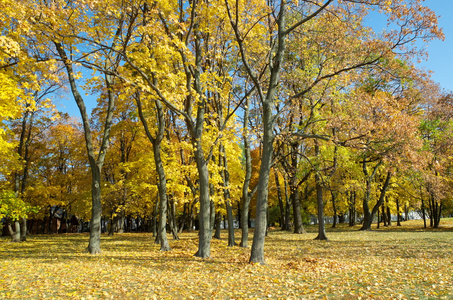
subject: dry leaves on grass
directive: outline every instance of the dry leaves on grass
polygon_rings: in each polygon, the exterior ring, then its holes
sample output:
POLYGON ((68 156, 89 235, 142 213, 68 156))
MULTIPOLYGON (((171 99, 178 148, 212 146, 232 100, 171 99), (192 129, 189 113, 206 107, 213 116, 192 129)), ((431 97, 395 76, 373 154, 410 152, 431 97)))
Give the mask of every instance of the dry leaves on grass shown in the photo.
POLYGON ((55 235, 31 236, 27 242, 14 244, 5 239, 0 240, 0 299, 173 299, 177 298, 208 299, 323 299, 451 299, 453 295, 453 281, 452 258, 453 232, 419 232, 413 231, 391 232, 357 232, 344 229, 328 233, 330 242, 314 241, 315 233, 299 235, 278 231, 271 231, 266 241, 266 265, 248 264, 250 250, 237 247, 227 247, 226 232, 222 233, 222 240, 212 240, 212 258, 202 260, 193 256, 197 249, 197 233, 184 233, 179 241, 170 240, 173 251, 161 252, 150 234, 140 233, 117 235, 113 237, 102 236, 102 254, 95 256, 82 253, 87 244, 87 235, 55 235))

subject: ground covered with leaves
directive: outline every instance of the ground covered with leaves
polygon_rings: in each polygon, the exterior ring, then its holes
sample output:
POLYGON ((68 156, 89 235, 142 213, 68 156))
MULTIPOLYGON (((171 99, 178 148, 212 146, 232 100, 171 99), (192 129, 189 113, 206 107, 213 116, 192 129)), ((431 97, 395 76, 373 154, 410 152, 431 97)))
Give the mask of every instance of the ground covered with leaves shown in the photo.
MULTIPOLYGON (((87 234, 43 235, 30 236, 27 242, 11 244, 5 236, 0 241, 0 299, 179 299, 183 298, 198 299, 390 299, 453 299, 453 220, 448 220, 440 230, 422 230, 420 222, 408 222, 402 227, 383 228, 369 232, 361 232, 344 226, 328 232, 329 241, 315 241, 315 228, 309 227, 306 234, 297 235, 272 229, 266 241, 265 255, 267 264, 263 266, 248 263, 250 250, 237 247, 227 247, 226 232, 222 233, 223 240, 212 240, 212 257, 204 261, 193 256, 197 248, 197 233, 183 233, 179 241, 170 240, 173 251, 161 253, 151 234, 138 233, 118 234, 112 237, 102 236, 102 254, 94 256, 82 252, 89 242, 87 234)), ((239 241, 240 235, 238 231, 235 238, 239 241)))

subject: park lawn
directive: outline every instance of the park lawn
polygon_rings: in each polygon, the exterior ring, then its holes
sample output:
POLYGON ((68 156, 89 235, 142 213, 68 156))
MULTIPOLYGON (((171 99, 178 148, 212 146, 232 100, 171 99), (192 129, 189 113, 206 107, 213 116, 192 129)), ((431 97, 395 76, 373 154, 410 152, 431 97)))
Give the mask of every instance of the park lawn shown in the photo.
MULTIPOLYGON (((112 237, 102 236, 102 254, 94 256, 82 252, 88 243, 88 234, 39 235, 29 236, 26 243, 10 243, 6 237, 0 239, 0 299, 179 299, 183 298, 196 299, 407 299, 453 299, 453 219, 443 219, 440 230, 423 230, 421 221, 406 221, 402 227, 393 226, 367 232, 359 232, 357 227, 351 229, 343 225, 334 230, 328 230, 329 241, 315 241, 316 227, 307 227, 307 233, 300 236, 272 229, 267 237, 265 251, 266 265, 248 264, 250 248, 227 247, 226 231, 222 233, 222 240, 213 239, 210 259, 204 261, 193 256, 197 248, 197 233, 182 233, 180 241, 169 240, 173 251, 163 253, 159 251, 159 245, 154 244, 152 235, 145 233, 118 234, 112 237)), ((239 243, 240 235, 237 231, 236 239, 239 243)))

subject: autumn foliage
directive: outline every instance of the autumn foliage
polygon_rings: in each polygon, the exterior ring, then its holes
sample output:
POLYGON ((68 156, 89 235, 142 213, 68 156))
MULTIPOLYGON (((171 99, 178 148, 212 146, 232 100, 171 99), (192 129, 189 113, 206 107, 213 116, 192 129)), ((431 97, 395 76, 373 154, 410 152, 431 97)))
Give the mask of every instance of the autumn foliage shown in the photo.
MULTIPOLYGON (((180 275, 189 287, 203 286, 201 297, 228 297, 222 286, 244 277, 256 276, 270 287, 239 286, 231 292, 233 297, 297 297, 289 293, 295 288, 304 291, 319 280, 331 280, 330 290, 318 295, 348 295, 340 277, 355 278, 348 287, 366 297, 382 291, 376 270, 393 269, 393 256, 386 268, 379 265, 378 258, 370 256, 376 286, 369 285, 371 278, 355 276, 366 269, 353 265, 357 254, 346 249, 343 233, 327 231, 326 227, 347 223, 366 231, 380 227, 400 226, 412 216, 421 217, 424 227, 440 228, 442 220, 453 213, 452 181, 453 95, 430 80, 429 73, 418 69, 415 60, 424 58, 423 45, 434 39, 445 38, 434 13, 419 0, 230 1, 186 1, 86 0, 66 1, 0 0, 0 229, 20 245, 8 245, 11 256, 39 253, 41 240, 58 256, 57 247, 63 247, 55 274, 64 270, 63 256, 77 266, 93 263, 92 271, 109 269, 105 277, 113 287, 106 287, 103 280, 89 282, 90 291, 101 285, 100 291, 86 294, 102 297, 134 297, 132 286, 115 287, 117 275, 145 278, 136 271, 160 268, 158 273, 146 273, 169 288, 158 291, 137 290, 137 296, 162 297, 179 296, 176 286, 180 275), (34 234, 89 232, 89 243, 85 250, 100 257, 88 258, 79 246, 85 235, 41 237, 34 234), (306 225, 318 224, 317 240, 334 240, 330 245, 307 242, 306 225), (78 111, 67 114, 57 110, 58 101, 75 101, 78 111), (375 14, 387 19, 387 28, 378 28, 367 21, 375 14), (234 226, 241 225, 241 248, 252 247, 248 259, 244 249, 237 249, 234 226), (318 256, 311 255, 332 244, 339 244, 338 253, 318 256), (228 228, 228 242, 219 241, 222 228, 228 228), (297 272, 310 269, 306 282, 297 272), (283 230, 266 237, 271 226, 283 230), (226 280, 210 285, 209 276, 226 280), (187 270, 201 271, 196 281, 187 270), (119 253, 123 244, 136 248, 119 253), (300 253, 298 249, 304 242, 311 246, 300 253), (151 241, 160 243, 160 257, 151 241), (254 227, 253 241, 248 237, 249 227, 254 227), (189 254, 206 260, 206 266, 189 254), (270 264, 263 268, 247 263, 270 264), (70 239, 78 248, 68 249, 70 239), (33 233, 32 240, 27 242, 27 233, 33 233), (352 261, 340 261, 341 254, 352 261), (144 261, 151 264, 147 268, 139 264, 144 261), (142 232, 134 236, 123 233, 142 232)), ((81 288, 72 274, 64 295, 37 289, 35 297, 77 295, 81 288)), ((423 287, 414 295, 398 288, 388 290, 390 297, 433 296, 423 287)), ((377 235, 354 233, 356 252, 368 250, 366 242, 377 235)), ((40 277, 51 290, 60 277, 40 277)), ((393 250, 387 240, 377 248, 393 250)), ((416 261, 420 270, 433 267, 416 261)), ((422 284, 418 274, 413 283, 422 284)), ((41 265, 43 273, 53 272, 41 265)), ((90 273, 78 274, 87 279, 90 273)))
MULTIPOLYGON (((244 299, 318 299, 323 298, 346 299, 449 299, 452 295, 451 244, 453 240, 451 219, 446 221, 443 231, 424 231, 422 222, 410 222, 398 230, 367 232, 360 232, 343 227, 329 232, 330 242, 312 241, 316 233, 314 227, 308 227, 306 236, 271 230, 266 242, 267 265, 247 264, 248 249, 226 247, 225 240, 212 240, 212 258, 205 261, 192 256, 197 247, 196 233, 181 235, 179 241, 169 240, 173 251, 163 253, 159 251, 159 245, 154 244, 149 234, 123 234, 112 237, 102 236, 103 253, 97 256, 82 253, 87 236, 79 234, 54 236, 46 235, 35 236, 22 244, 9 243, 5 238, 0 240, 1 261, 0 295, 1 299, 42 299, 46 298, 63 299, 88 299, 92 298, 111 299, 173 299, 177 298, 244 299)), ((223 239, 227 237, 226 232, 222 232, 223 239)))

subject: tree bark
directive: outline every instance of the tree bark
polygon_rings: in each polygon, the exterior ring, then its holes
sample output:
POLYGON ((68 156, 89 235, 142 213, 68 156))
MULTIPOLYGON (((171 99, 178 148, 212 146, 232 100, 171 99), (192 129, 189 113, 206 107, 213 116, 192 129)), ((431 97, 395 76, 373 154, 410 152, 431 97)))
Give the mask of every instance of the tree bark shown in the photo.
POLYGON ((171 231, 172 231, 172 235, 174 240, 178 240, 180 239, 178 235, 178 225, 176 217, 176 206, 175 202, 173 198, 171 198, 170 202, 169 200, 170 211, 170 215, 171 217, 169 218, 171 231))
POLYGON ((289 195, 288 197, 288 193, 287 184, 288 186, 287 180, 285 175, 284 180, 285 199, 285 223, 286 221, 285 227, 287 231, 291 231, 290 217, 291 209, 291 201, 289 195))
MULTIPOLYGON (((317 197, 318 219, 318 236, 314 239, 317 240, 328 240, 325 230, 324 211, 323 189, 322 180, 319 168, 318 166, 318 170, 315 170, 315 174, 316 192, 317 197)), ((319 160, 320 152, 319 146, 317 140, 315 140, 315 154, 318 158, 319 160)))
POLYGON ((11 237, 11 242, 20 242, 20 225, 19 221, 14 221, 12 222, 14 225, 14 229, 13 227, 10 222, 9 224, 8 222, 8 230, 11 237))
POLYGON ((387 225, 390 226, 391 226, 391 213, 390 208, 387 203, 387 215, 386 213, 387 217, 387 225))
POLYGON ((356 195, 354 191, 351 191, 349 195, 349 199, 348 203, 349 207, 349 225, 350 227, 355 226, 356 222, 356 206, 355 208, 356 202, 356 195))
POLYGON ((220 211, 216 213, 215 224, 215 231, 214 238, 217 239, 221 239, 221 229, 222 215, 220 211))
POLYGON ((297 186, 291 188, 290 198, 293 206, 293 213, 294 233, 297 234, 301 234, 305 233, 302 221, 301 211, 300 198, 300 194, 298 190, 298 186, 296 185, 297 186))
POLYGON ((371 193, 371 184, 378 169, 382 163, 382 161, 378 162, 374 167, 370 175, 367 169, 367 166, 366 157, 363 158, 362 166, 362 170, 365 176, 366 186, 366 188, 364 196, 362 206, 363 204, 363 214, 364 212, 363 224, 360 230, 371 230, 371 225, 373 217, 370 211, 369 204, 370 197, 371 193))
POLYGON ((153 149, 154 162, 158 176, 158 185, 157 183, 159 199, 159 216, 158 235, 161 247, 159 251, 167 251, 171 250, 168 242, 166 229, 167 221, 168 206, 167 187, 166 183, 167 183, 166 175, 161 156, 161 146, 165 131, 165 115, 163 106, 159 100, 155 100, 154 103, 156 110, 156 118, 157 132, 155 137, 153 137, 149 129, 148 122, 144 116, 140 96, 138 92, 135 97, 138 113, 148 139, 152 143, 153 149))
POLYGON ((250 102, 249 97, 246 97, 245 107, 244 112, 243 133, 242 134, 244 146, 245 166, 245 176, 242 188, 242 196, 241 223, 241 233, 242 231, 240 247, 248 248, 248 236, 249 228, 248 223, 251 197, 251 193, 249 191, 252 172, 251 152, 250 147, 250 143, 248 133, 249 110, 250 102))
POLYGON ((336 196, 337 196, 336 192, 332 191, 331 192, 331 196, 333 211, 334 213, 333 217, 333 221, 332 228, 335 228, 337 223, 337 215, 336 200, 336 196))
POLYGON ((111 75, 105 74, 105 80, 108 99, 108 103, 107 114, 105 120, 102 141, 97 158, 95 157, 89 118, 86 109, 84 101, 78 90, 75 79, 72 63, 69 59, 62 45, 58 42, 54 42, 59 55, 63 62, 67 73, 72 93, 81 114, 88 158, 92 176, 92 213, 90 225, 90 233, 89 244, 86 251, 92 254, 97 254, 101 252, 100 246, 102 205, 101 204, 101 172, 107 150, 108 142, 110 134, 110 130, 112 125, 113 110, 115 99, 113 94, 112 79, 111 75))
POLYGON ((26 241, 27 233, 27 219, 26 217, 22 217, 21 220, 20 225, 20 241, 26 241))
POLYGON ((264 102, 263 105, 263 121, 264 125, 263 136, 263 150, 261 160, 257 192, 257 199, 255 225, 255 229, 251 252, 250 262, 254 263, 265 264, 264 257, 264 244, 267 224, 266 219, 266 215, 268 204, 268 187, 271 163, 272 160, 274 136, 273 131, 272 111, 273 107, 268 103, 264 102))
POLYGON ((223 188, 224 194, 224 198, 226 206, 227 215, 228 221, 228 246, 231 247, 236 245, 234 235, 234 221, 233 210, 231 205, 230 188, 229 190, 230 181, 230 177, 228 169, 228 165, 227 154, 224 147, 221 143, 220 147, 219 163, 223 167, 221 173, 223 181, 224 189, 223 188))
POLYGON ((284 231, 286 230, 286 227, 285 212, 282 197, 282 193, 279 178, 278 173, 276 169, 274 167, 274 173, 277 190, 277 194, 279 207, 280 215, 280 222, 281 230, 284 231))
POLYGON ((401 218, 400 209, 399 198, 396 198, 397 214, 397 226, 402 226, 401 223, 401 218))
MULTIPOLYGON (((381 189, 380 195, 379 199, 373 208, 373 209, 370 213, 368 210, 369 217, 366 223, 365 222, 365 218, 361 230, 371 230, 371 222, 380 206, 383 204, 385 197, 386 192, 390 184, 390 180, 392 176, 392 175, 391 171, 387 172, 387 176, 383 186, 381 189)), ((365 205, 364 208, 365 210, 365 205)))

